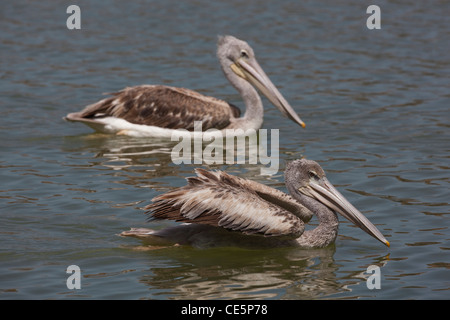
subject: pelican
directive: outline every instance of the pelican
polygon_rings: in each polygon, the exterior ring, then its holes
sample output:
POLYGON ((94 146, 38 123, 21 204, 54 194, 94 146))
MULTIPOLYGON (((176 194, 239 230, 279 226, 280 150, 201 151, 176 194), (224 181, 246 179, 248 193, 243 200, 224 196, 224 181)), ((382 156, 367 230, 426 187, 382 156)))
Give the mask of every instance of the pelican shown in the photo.
POLYGON ((143 85, 125 88, 109 97, 87 106, 83 111, 68 114, 64 119, 68 121, 81 122, 98 131, 125 135, 136 136, 171 137, 174 130, 184 129, 192 132, 194 128, 194 121, 202 121, 202 130, 215 129, 221 130, 230 129, 259 129, 263 122, 263 107, 261 99, 254 87, 259 90, 286 116, 304 128, 306 126, 270 80, 258 63, 251 47, 244 41, 228 35, 219 37, 217 55, 224 73, 226 77, 242 96, 246 107, 244 115, 240 118, 240 111, 236 106, 213 97, 203 95, 189 89, 160 85, 143 85))
POLYGON ((239 240, 243 242, 247 240, 261 243, 269 241, 275 244, 287 244, 307 248, 322 248, 334 243, 338 233, 338 213, 385 245, 391 246, 380 232, 365 216, 346 200, 327 179, 323 169, 316 162, 304 159, 289 162, 285 171, 285 182, 290 195, 256 182, 227 174, 221 171, 207 171, 203 169, 196 169, 197 176, 187 178, 188 184, 154 198, 151 204, 146 207, 151 219, 167 219, 189 223, 156 231, 143 228, 133 228, 120 234, 124 236, 132 236, 152 241, 175 242, 182 244, 190 244, 201 241, 215 241, 206 233, 220 233, 230 238, 235 234, 241 234, 239 240), (305 223, 309 221, 314 214, 320 223, 313 229, 305 231, 305 223))

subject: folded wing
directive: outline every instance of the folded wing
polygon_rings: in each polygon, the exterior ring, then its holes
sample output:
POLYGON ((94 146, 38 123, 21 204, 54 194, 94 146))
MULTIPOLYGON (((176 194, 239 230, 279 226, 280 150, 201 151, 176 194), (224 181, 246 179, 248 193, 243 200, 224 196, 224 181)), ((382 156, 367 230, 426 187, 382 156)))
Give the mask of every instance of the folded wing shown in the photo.
MULTIPOLYGON (((150 218, 157 219, 165 219, 193 223, 207 224, 249 234, 261 234, 267 236, 286 236, 295 238, 300 236, 304 230, 304 222, 285 208, 293 208, 301 211, 301 204, 280 206, 280 204, 292 198, 286 198, 275 196, 262 198, 252 187, 252 183, 248 180, 226 174, 220 171, 212 172, 201 169, 196 169, 197 177, 189 177, 187 185, 156 197, 153 199, 153 203, 146 207, 150 214, 150 218), (276 198, 278 204, 270 202, 270 198, 276 198)), ((263 191, 259 190, 260 194, 269 194, 266 185, 263 191)))
POLYGON ((131 123, 171 129, 185 129, 190 131, 194 131, 194 121, 202 121, 202 131, 212 128, 221 129, 227 127, 230 123, 232 118, 237 118, 241 115, 238 108, 226 102, 216 98, 202 95, 192 90, 159 85, 140 85, 142 86, 129 87, 112 94, 112 96, 104 99, 94 104, 87 106, 83 111, 67 114, 66 119, 70 121, 91 122, 106 117, 114 117, 123 119, 131 123))

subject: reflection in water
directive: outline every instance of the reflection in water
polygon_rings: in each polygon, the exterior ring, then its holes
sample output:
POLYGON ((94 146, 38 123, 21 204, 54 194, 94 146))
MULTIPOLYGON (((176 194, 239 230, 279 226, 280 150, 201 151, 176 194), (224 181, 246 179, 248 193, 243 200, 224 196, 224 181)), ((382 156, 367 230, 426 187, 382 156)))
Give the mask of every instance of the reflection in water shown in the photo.
MULTIPOLYGON (((187 167, 179 166, 175 167, 180 159, 172 153, 178 142, 163 138, 157 139, 153 138, 147 139, 98 134, 84 135, 82 139, 70 137, 65 139, 67 143, 62 150, 66 152, 90 152, 94 153, 93 157, 101 160, 94 165, 101 165, 116 171, 138 172, 144 175, 140 178, 148 179, 166 176, 170 174, 177 176, 187 167), (81 140, 85 145, 74 145, 74 141, 79 144, 81 140)), ((210 169, 226 170, 230 172, 249 172, 252 177, 259 176, 264 173, 270 176, 278 174, 279 164, 278 140, 274 141, 274 146, 271 145, 270 134, 268 138, 266 132, 265 137, 270 140, 258 141, 255 147, 248 139, 242 142, 236 138, 235 143, 225 144, 222 140, 200 143, 201 148, 197 147, 198 142, 192 141, 191 154, 183 160, 182 164, 192 165, 192 167, 204 167, 210 169), (234 166, 239 163, 239 167, 234 166)))
POLYGON ((121 178, 119 183, 140 186, 146 181, 146 183, 156 178, 173 175, 175 171, 170 156, 171 149, 174 143, 169 140, 159 139, 140 139, 118 136, 99 134, 92 134, 87 136, 66 138, 66 143, 63 147, 63 152, 82 153, 92 153, 91 160, 87 166, 100 166, 112 170, 116 176, 121 178))
POLYGON ((335 273, 338 267, 332 259, 336 248, 332 246, 326 249, 318 250, 294 250, 289 248, 273 250, 251 250, 223 248, 200 250, 189 250, 183 247, 183 253, 176 249, 165 249, 158 252, 152 251, 151 255, 159 255, 164 254, 174 259, 173 266, 166 268, 150 268, 151 274, 140 279, 155 291, 156 288, 161 296, 177 299, 294 299, 317 297, 325 293, 330 294, 338 292, 342 288, 336 280, 335 273))
MULTIPOLYGON (((149 262, 163 258, 170 259, 165 267, 151 267, 141 279, 153 292, 157 292, 156 297, 175 299, 308 299, 325 298, 344 291, 351 291, 351 286, 355 286, 366 281, 367 276, 362 275, 366 267, 360 268, 351 275, 347 275, 343 278, 339 278, 338 271, 341 266, 334 261, 335 247, 331 246, 323 249, 303 250, 291 248, 256 250, 250 250, 234 248, 220 248, 199 250, 185 247, 175 247, 149 251, 149 262)), ((377 259, 372 257, 375 265, 377 259)))

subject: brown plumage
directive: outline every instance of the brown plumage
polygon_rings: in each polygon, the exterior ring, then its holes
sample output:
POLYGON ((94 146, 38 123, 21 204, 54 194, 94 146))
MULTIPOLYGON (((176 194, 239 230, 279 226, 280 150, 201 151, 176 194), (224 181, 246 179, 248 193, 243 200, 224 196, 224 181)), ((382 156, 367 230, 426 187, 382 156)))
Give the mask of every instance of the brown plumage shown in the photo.
POLYGON ((304 230, 304 222, 297 216, 289 212, 286 207, 307 220, 313 215, 307 209, 299 204, 288 195, 266 186, 252 181, 233 176, 221 171, 211 172, 201 169, 196 169, 197 177, 189 177, 187 185, 154 198, 153 203, 145 208, 151 213, 150 219, 165 219, 217 226, 247 234, 262 234, 266 236, 287 236, 295 238, 301 235, 304 230), (271 198, 275 203, 268 202, 263 199, 271 198), (267 223, 270 219, 272 223, 267 223))
POLYGON ((212 128, 221 129, 229 126, 232 118, 238 118, 240 115, 240 111, 237 107, 226 102, 212 97, 202 95, 189 89, 172 87, 160 85, 140 85, 142 86, 128 87, 118 92, 112 94, 113 96, 102 100, 94 104, 87 106, 83 111, 69 114, 66 119, 74 121, 80 119, 91 120, 108 117, 114 117, 123 119, 131 123, 143 125, 154 126, 172 129, 185 129, 190 131, 194 131, 194 121, 202 121, 202 130, 206 130, 212 128))

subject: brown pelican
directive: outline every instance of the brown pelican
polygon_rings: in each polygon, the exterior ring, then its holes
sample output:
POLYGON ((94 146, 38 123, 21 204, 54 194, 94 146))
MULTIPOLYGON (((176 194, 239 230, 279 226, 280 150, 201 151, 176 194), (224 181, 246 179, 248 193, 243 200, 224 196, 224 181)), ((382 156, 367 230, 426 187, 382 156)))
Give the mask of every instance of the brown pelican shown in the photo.
POLYGON ((133 236, 146 239, 174 241, 183 244, 191 244, 197 241, 215 241, 206 235, 206 231, 210 232, 214 229, 225 229, 232 232, 221 231, 231 238, 233 234, 240 233, 240 242, 247 240, 259 242, 268 241, 280 244, 292 244, 306 248, 319 248, 327 246, 335 241, 338 231, 338 218, 336 212, 342 215, 363 230, 386 245, 390 245, 377 228, 339 193, 327 179, 323 170, 315 161, 300 159, 289 163, 285 171, 285 182, 290 195, 256 182, 238 177, 219 171, 213 172, 202 169, 196 169, 197 176, 188 178, 188 185, 155 197, 152 204, 146 207, 152 219, 167 219, 190 223, 157 231, 146 229, 132 229, 121 234, 125 236, 133 236), (317 217, 319 224, 315 229, 305 231, 305 223, 309 221, 314 213, 317 217), (251 235, 264 235, 259 237, 251 235))
POLYGON ((150 136, 171 137, 173 130, 182 129, 194 131, 194 121, 202 121, 202 131, 213 128, 221 130, 228 129, 259 129, 263 121, 263 105, 255 87, 259 90, 286 116, 303 127, 306 126, 273 84, 258 63, 252 49, 247 43, 232 36, 221 36, 218 41, 217 56, 226 77, 239 92, 244 100, 246 109, 242 118, 239 109, 233 105, 213 97, 203 95, 191 90, 160 85, 143 85, 126 88, 98 102, 88 106, 82 111, 68 114, 64 119, 69 121, 82 122, 98 131, 110 133, 138 136, 150 136))

